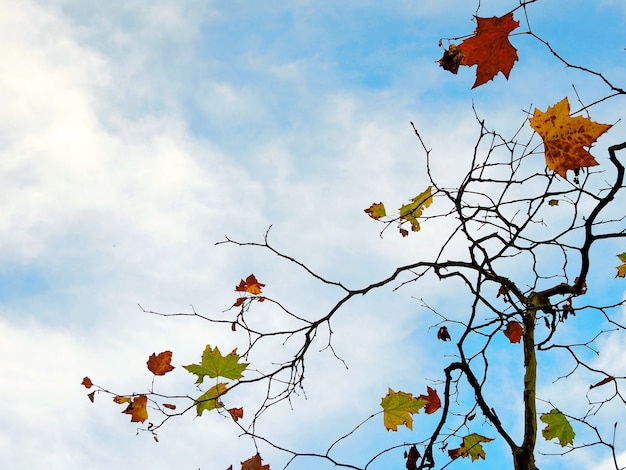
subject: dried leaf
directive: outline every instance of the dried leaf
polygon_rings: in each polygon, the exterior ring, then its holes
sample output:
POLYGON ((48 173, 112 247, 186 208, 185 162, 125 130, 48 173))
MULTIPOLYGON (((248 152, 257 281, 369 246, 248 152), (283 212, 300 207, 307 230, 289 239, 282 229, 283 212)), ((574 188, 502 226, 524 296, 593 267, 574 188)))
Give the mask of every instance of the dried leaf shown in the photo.
POLYGON ((472 66, 477 64, 477 71, 476 80, 472 88, 479 86, 491 80, 500 72, 508 79, 511 69, 518 58, 516 50, 511 44, 508 37, 511 32, 519 26, 519 22, 513 19, 513 13, 509 13, 501 17, 484 18, 476 17, 477 23, 475 35, 463 41, 458 47, 463 53, 462 65, 472 66))
POLYGON ((262 289, 266 285, 257 281, 256 277, 252 274, 247 277, 245 281, 242 279, 239 285, 235 287, 235 291, 240 292, 246 292, 251 294, 256 295, 260 294, 262 289))
POLYGON ((242 466, 242 470, 270 470, 270 465, 262 465, 262 460, 261 456, 257 453, 256 455, 249 459, 243 462, 241 462, 242 466))
POLYGON ((615 381, 615 377, 611 376, 609 376, 600 381, 595 384, 589 386, 589 389, 591 389, 604 385, 613 381, 615 381))
POLYGON ((231 415, 234 420, 235 421, 236 421, 243 418, 244 412, 243 408, 231 408, 227 410, 231 415))
POLYGON ((535 108, 533 117, 529 119, 532 128, 543 138, 547 167, 565 179, 568 170, 578 171, 579 169, 598 165, 597 161, 584 147, 591 147, 598 137, 613 126, 606 124, 600 124, 592 121, 588 118, 580 116, 569 117, 570 107, 567 97, 553 106, 548 108, 545 113, 535 108))
POLYGON ((415 445, 412 445, 410 449, 409 450, 408 455, 405 451, 405 458, 407 459, 406 464, 406 466, 407 470, 417 470, 417 461, 420 457, 421 456, 415 445))
POLYGON ((140 395, 133 398, 132 402, 128 406, 122 413, 131 415, 131 422, 139 422, 143 423, 148 417, 147 406, 147 395, 140 395))
POLYGON ((164 403, 163 406, 164 407, 171 410, 175 410, 176 409, 176 405, 170 404, 168 403, 164 403))
POLYGON ((86 386, 84 387, 88 389, 90 388, 94 385, 89 377, 84 377, 82 383, 81 381, 81 385, 86 386))
POLYGON ((427 395, 421 395, 417 398, 422 399, 427 401, 425 408, 425 414, 431 414, 437 411, 441 406, 441 402, 436 390, 428 386, 427 387, 427 395))
POLYGON ((522 324, 516 321, 510 321, 507 325, 504 331, 505 336, 508 338, 511 343, 520 343, 521 339, 523 335, 523 328, 522 324))
POLYGON ((450 336, 448 330, 446 326, 442 326, 438 331, 437 336, 438 339, 444 341, 451 341, 451 337, 450 336))
POLYGON ((95 397, 95 391, 90 392, 88 395, 87 395, 89 399, 92 403, 94 403, 95 397))
POLYGON ((148 369, 155 375, 162 376, 174 369, 174 366, 171 365, 172 353, 171 351, 165 351, 158 354, 152 353, 149 357, 147 364, 148 369))
POLYGON ((459 67, 463 61, 464 55, 461 49, 454 44, 450 44, 449 49, 444 51, 442 58, 437 61, 444 70, 449 71, 454 74, 457 74, 459 67))

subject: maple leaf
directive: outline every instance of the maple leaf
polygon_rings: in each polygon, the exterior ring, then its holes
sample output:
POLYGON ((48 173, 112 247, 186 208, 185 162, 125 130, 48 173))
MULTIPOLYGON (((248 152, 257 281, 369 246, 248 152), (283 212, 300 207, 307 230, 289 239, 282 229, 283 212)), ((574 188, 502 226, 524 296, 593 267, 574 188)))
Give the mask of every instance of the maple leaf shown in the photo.
POLYGON ((94 385, 89 377, 84 377, 82 383, 81 381, 81 385, 86 386, 84 387, 88 389, 90 388, 94 385))
POLYGON ((223 383, 219 383, 212 387, 200 396, 195 400, 196 404, 197 416, 201 416, 204 410, 209 411, 213 409, 220 408, 224 407, 223 402, 219 401, 219 397, 226 393, 227 389, 227 384, 223 383))
POLYGON ((162 376, 174 369, 174 366, 171 365, 172 353, 171 351, 165 351, 156 355, 152 353, 147 362, 147 366, 150 371, 155 375, 162 376))
POLYGON ((457 74, 460 65, 464 57, 462 50, 458 48, 455 44, 450 44, 448 50, 445 50, 442 58, 437 61, 444 70, 449 71, 454 74, 457 74))
POLYGON ((462 438, 462 444, 459 448, 447 450, 449 455, 453 460, 459 457, 465 458, 469 456, 473 462, 479 459, 485 460, 486 454, 481 444, 483 442, 490 442, 494 440, 474 433, 462 438))
POLYGON ((529 119, 531 127, 543 138, 546 162, 549 169, 555 172, 565 179, 568 170, 576 171, 581 168, 599 165, 595 159, 584 147, 591 147, 598 137, 612 127, 612 125, 593 122, 589 118, 580 116, 569 117, 570 107, 567 96, 562 100, 553 106, 547 108, 545 112, 535 109, 533 117, 529 119))
POLYGON ((236 421, 239 419, 243 418, 244 412, 243 408, 232 408, 227 410, 231 415, 235 422, 236 421))
POLYGON ((566 417, 557 409, 552 409, 549 413, 545 413, 540 416, 541 421, 548 425, 542 430, 542 434, 547 441, 558 437, 561 446, 564 447, 568 444, 573 445, 575 434, 572 427, 566 417))
POLYGON ((383 202, 378 202, 380 203, 374 203, 368 208, 363 211, 366 213, 372 218, 376 220, 380 219, 382 217, 386 216, 386 212, 383 202))
POLYGON ((514 321, 512 321, 507 324, 506 328, 503 332, 506 337, 508 338, 511 343, 519 343, 523 335, 523 327, 521 323, 514 321))
POLYGON ((475 34, 458 45, 463 55, 461 65, 477 65, 477 74, 473 89, 491 80, 501 71, 507 79, 514 64, 518 59, 517 52, 510 42, 508 37, 511 32, 519 26, 519 22, 513 19, 513 13, 509 13, 501 17, 484 18, 476 17, 477 23, 475 34))
POLYGON ((437 411, 441 406, 441 402, 436 390, 428 386, 427 387, 427 395, 420 395, 417 399, 422 399, 427 401, 425 408, 425 414, 431 414, 437 411))
POLYGON ((405 458, 407 459, 406 464, 406 466, 407 470, 417 470, 417 461, 421 455, 420 454, 415 445, 412 445, 407 455, 406 451, 405 454, 405 458))
POLYGON ((446 341, 451 341, 451 338, 449 334, 448 330, 446 326, 441 326, 437 333, 437 337, 439 340, 446 341))
POLYGON ((424 209, 428 207, 432 204, 432 193, 431 195, 432 186, 429 186, 426 190, 412 199, 410 203, 404 205, 399 209, 400 213, 400 219, 410 222, 412 227, 412 231, 416 232, 420 230, 420 225, 417 218, 421 216, 424 209))
POLYGON ((122 413, 131 415, 131 422, 139 422, 143 423, 148 417, 148 413, 146 408, 147 402, 147 395, 140 395, 135 397, 125 410, 122 413))
POLYGON ((170 404, 168 403, 164 403, 163 406, 164 407, 171 410, 175 410, 176 409, 176 405, 170 404))
POLYGON ((548 201, 548 205, 551 206, 558 206, 559 204, 559 200, 555 199, 552 199, 548 201))
POLYGON ((93 391, 88 394, 87 395, 89 399, 92 403, 94 403, 95 397, 95 393, 97 392, 93 391))
POLYGON ((270 470, 270 464, 262 465, 262 460, 261 456, 257 453, 256 455, 249 459, 243 462, 241 462, 242 466, 242 470, 270 470))
POLYGON ((260 294, 263 287, 265 287, 265 284, 259 283, 253 273, 247 277, 245 281, 242 279, 239 285, 235 287, 235 291, 240 292, 247 292, 251 294, 256 295, 260 294))
POLYGON ((394 392, 390 387, 386 396, 381 399, 381 406, 384 411, 384 424, 387 430, 397 431, 397 425, 405 425, 412 430, 413 419, 411 415, 419 412, 419 410, 429 403, 424 398, 415 398, 411 394, 400 391, 394 392))
POLYGON ((622 264, 616 267, 617 271, 617 273, 615 277, 625 278, 626 276, 626 252, 623 253, 616 256, 622 261, 622 264))
POLYGON ((222 356, 217 346, 213 350, 210 345, 207 345, 203 353, 200 364, 194 364, 183 366, 189 372, 198 376, 195 384, 201 384, 207 375, 211 378, 215 378, 219 376, 229 379, 235 380, 243 377, 242 373, 247 367, 248 363, 239 363, 240 356, 236 353, 237 349, 235 349, 226 356, 222 356))

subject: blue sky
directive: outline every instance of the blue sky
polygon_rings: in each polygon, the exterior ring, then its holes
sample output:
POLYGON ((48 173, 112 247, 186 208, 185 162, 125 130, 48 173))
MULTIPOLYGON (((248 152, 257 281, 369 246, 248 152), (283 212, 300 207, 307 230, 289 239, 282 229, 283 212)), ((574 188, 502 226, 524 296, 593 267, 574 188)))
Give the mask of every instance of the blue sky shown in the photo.
MULTIPOLYGON (((260 240, 270 224, 273 244, 326 276, 357 288, 388 275, 396 266, 430 256, 440 237, 435 225, 403 240, 390 230, 381 241, 378 227, 362 211, 377 200, 400 204, 427 186, 423 155, 408 121, 414 121, 436 157, 435 170, 452 185, 478 132, 471 105, 495 128, 512 132, 526 119, 522 109, 545 108, 567 96, 575 103, 572 83, 585 103, 607 94, 598 79, 565 68, 527 36, 512 37, 520 58, 507 82, 502 75, 473 91, 474 69, 464 68, 456 77, 438 68, 438 39, 472 33, 476 3, 451 0, 322 2, 142 1, 0 0, 0 196, 0 401, 6 405, 0 416, 0 457, 7 468, 148 468, 223 469, 255 454, 254 446, 219 416, 183 417, 162 428, 157 445, 148 434, 135 435, 136 428, 104 394, 90 405, 80 384, 83 375, 118 392, 143 391, 152 380, 144 365, 149 354, 171 348, 176 366, 196 362, 208 342, 227 352, 244 340, 228 331, 187 318, 159 318, 142 313, 137 304, 163 312, 196 311, 217 316, 234 301, 233 286, 253 271, 271 296, 300 312, 325 312, 342 293, 317 285, 299 270, 263 252, 213 244, 228 235, 239 240, 260 240)), ((307 398, 273 410, 261 426, 287 447, 318 451, 376 411, 388 387, 419 393, 442 374, 437 362, 450 345, 433 342, 435 318, 414 297, 443 310, 462 312, 463 305, 446 286, 429 280, 421 287, 411 285, 394 293, 389 288, 350 303, 334 324, 334 347, 350 367, 348 371, 327 352, 312 355, 307 374, 307 398)), ((626 83, 624 40, 626 8, 622 0, 575 1, 541 0, 527 9, 534 29, 570 61, 598 69, 619 86, 626 83)), ((379 415, 337 449, 337 457, 362 466, 374 449, 424 438, 436 417, 417 415, 415 432, 386 433, 379 415)), ((607 147, 625 136, 622 101, 612 100, 592 108, 593 120, 617 124, 593 149, 601 164, 607 147)), ((543 390, 563 407, 576 410, 585 399, 587 376, 554 383, 549 373, 542 380, 543 390)), ((611 278, 621 246, 615 242, 598 251, 599 263, 610 267, 608 275, 598 268, 596 295, 621 300, 624 286, 611 278)), ((516 351, 501 337, 496 367, 505 391, 520 381, 516 351)), ((625 370, 626 354, 617 336, 605 335, 600 342, 608 351, 593 364, 625 370)), ((607 455, 589 449, 567 456, 576 468, 605 469, 607 455)), ((194 393, 189 375, 180 367, 162 380, 162 390, 194 393)), ((495 389, 494 399, 513 426, 517 426, 516 399, 495 389)), ((481 16, 501 15, 517 3, 481 0, 481 16)), ((486 469, 509 457, 501 441, 488 444, 486 469)), ((284 467, 286 456, 263 446, 260 453, 273 470, 284 467)), ((401 449, 369 468, 403 467, 401 449)), ((288 467, 299 470, 333 468, 304 458, 288 467)), ((594 318, 567 327, 583 339, 594 318)), ((254 390, 231 398, 252 409, 254 390)), ((563 462, 545 459, 539 468, 563 468, 563 462)), ((290 350, 288 346, 259 358, 270 361, 290 350)), ((612 418, 626 419, 624 406, 609 410, 612 418)), ((262 310, 270 324, 281 325, 271 311, 262 310)), ((470 463, 458 461, 449 468, 469 468, 470 463)), ((558 358, 546 358, 544 364, 560 366, 558 358)))

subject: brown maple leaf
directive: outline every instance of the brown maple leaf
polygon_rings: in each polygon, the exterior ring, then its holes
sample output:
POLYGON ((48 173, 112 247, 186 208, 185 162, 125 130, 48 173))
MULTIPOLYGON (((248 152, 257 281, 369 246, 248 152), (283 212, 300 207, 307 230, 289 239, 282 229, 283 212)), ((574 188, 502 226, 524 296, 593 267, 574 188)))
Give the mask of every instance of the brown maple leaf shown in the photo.
POLYGON ((88 389, 92 387, 94 385, 89 377, 84 377, 82 383, 81 381, 81 385, 85 386, 88 389))
POLYGON ((519 22, 513 19, 513 13, 509 13, 501 17, 484 18, 476 17, 477 27, 474 36, 463 41, 457 48, 464 54, 460 65, 478 65, 476 80, 472 88, 479 86, 491 80, 501 71, 507 79, 514 64, 518 59, 517 52, 510 42, 508 37, 511 32, 519 26, 519 22))
POLYGON ((598 165, 597 161, 584 147, 591 147, 598 137, 613 126, 606 124, 599 124, 586 117, 579 116, 570 117, 570 107, 567 96, 562 101, 548 108, 545 112, 535 109, 533 117, 529 119, 531 127, 543 138, 547 167, 565 179, 568 170, 578 171, 580 168, 598 165))
POLYGON ((444 51, 442 58, 437 61, 443 69, 449 71, 454 74, 457 74, 459 66, 461 65, 464 55, 462 51, 454 44, 450 44, 449 49, 444 51))
POLYGON ((235 291, 240 292, 247 292, 251 294, 256 295, 260 294, 262 289, 266 284, 259 283, 253 273, 247 277, 245 281, 242 279, 239 285, 235 287, 235 291))
POLYGON ((262 460, 261 456, 257 453, 256 455, 249 459, 243 462, 241 462, 242 466, 242 470, 270 470, 270 464, 262 465, 262 460))
POLYGON ((150 371, 155 375, 161 376, 173 370, 174 366, 171 365, 172 353, 171 351, 165 351, 156 355, 152 353, 147 362, 147 366, 150 371))
POLYGON ((407 459, 406 464, 406 466, 407 470, 417 470, 417 461, 420 457, 421 456, 415 445, 412 445, 407 455, 406 451, 405 454, 405 458, 407 459))
POLYGON ((446 341, 451 341, 451 339, 450 335, 446 326, 441 326, 437 333, 437 337, 439 340, 446 341))

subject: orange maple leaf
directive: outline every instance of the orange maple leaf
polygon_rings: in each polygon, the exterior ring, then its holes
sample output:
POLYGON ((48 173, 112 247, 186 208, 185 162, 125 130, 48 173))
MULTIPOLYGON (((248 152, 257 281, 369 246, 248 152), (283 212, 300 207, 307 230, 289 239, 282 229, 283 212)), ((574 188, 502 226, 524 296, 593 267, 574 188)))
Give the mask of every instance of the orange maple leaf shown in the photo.
POLYGON ((491 80, 501 71, 507 79, 514 64, 518 59, 517 52, 510 42, 508 37, 511 32, 519 26, 519 22, 513 19, 513 13, 509 13, 501 17, 484 18, 476 17, 477 27, 474 36, 467 39, 456 47, 464 54, 460 65, 478 65, 476 80, 472 88, 479 86, 491 80))
POLYGON ((529 119, 531 127, 543 138, 547 167, 565 179, 568 170, 576 171, 581 168, 599 165, 594 158, 584 147, 591 147, 598 137, 608 130, 613 125, 596 123, 585 117, 580 116, 570 117, 570 105, 566 96, 563 100, 553 106, 547 108, 546 112, 535 109, 533 117, 529 119))
POLYGON ((82 383, 81 381, 81 385, 85 386, 88 389, 92 387, 94 385, 89 377, 84 377, 82 383))
POLYGON ((131 415, 131 422, 139 422, 143 423, 148 417, 147 408, 146 410, 147 400, 147 395, 140 395, 135 397, 132 402, 128 406, 122 413, 131 415))
POLYGON ((256 455, 249 459, 243 462, 241 462, 242 466, 242 470, 270 470, 270 464, 262 465, 262 460, 261 456, 257 453, 256 455))
POLYGON ((247 277, 245 281, 242 279, 239 285, 235 287, 235 291, 240 292, 247 292, 254 295, 260 295, 261 291, 265 284, 259 283, 253 273, 247 277))
POLYGON ((232 408, 227 410, 231 415, 235 422, 236 421, 239 419, 243 418, 244 412, 243 408, 232 408))
POLYGON ((175 368, 171 364, 172 355, 172 351, 165 351, 156 355, 152 353, 147 362, 147 366, 150 371, 155 375, 161 376, 173 370, 175 368))

